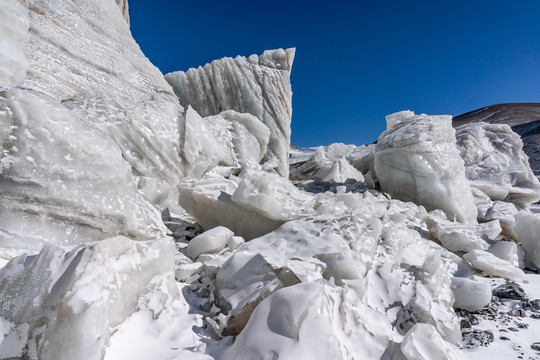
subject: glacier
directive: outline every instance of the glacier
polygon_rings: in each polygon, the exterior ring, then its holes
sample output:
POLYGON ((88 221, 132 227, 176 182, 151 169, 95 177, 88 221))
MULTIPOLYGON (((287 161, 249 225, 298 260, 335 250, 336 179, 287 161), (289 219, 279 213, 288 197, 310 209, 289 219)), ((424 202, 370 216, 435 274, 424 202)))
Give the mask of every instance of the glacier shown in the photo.
POLYGON ((276 172, 283 176, 288 176, 288 150, 291 132, 290 127, 292 112, 292 93, 290 81, 290 73, 292 68, 295 52, 295 48, 266 51, 260 56, 254 55, 247 57, 226 58, 214 61, 202 67, 166 74, 165 79, 170 83, 179 99, 180 104, 185 108, 190 106, 203 117, 215 115, 227 110, 232 110, 242 113, 248 113, 258 118, 271 131, 268 146, 264 154, 264 161, 270 163, 276 172))
POLYGON ((288 359, 309 358, 398 360, 492 358, 494 353, 533 358, 539 354, 530 344, 540 325, 540 210, 540 184, 528 162, 520 137, 507 125, 473 122, 452 128, 452 117, 403 111, 386 116, 387 128, 375 143, 359 146, 339 143, 304 149, 291 145, 292 96, 291 77, 295 48, 267 50, 260 55, 226 57, 197 68, 163 75, 144 55, 130 33, 128 0, 6 0, 0 11, 0 294, 0 359, 288 359))

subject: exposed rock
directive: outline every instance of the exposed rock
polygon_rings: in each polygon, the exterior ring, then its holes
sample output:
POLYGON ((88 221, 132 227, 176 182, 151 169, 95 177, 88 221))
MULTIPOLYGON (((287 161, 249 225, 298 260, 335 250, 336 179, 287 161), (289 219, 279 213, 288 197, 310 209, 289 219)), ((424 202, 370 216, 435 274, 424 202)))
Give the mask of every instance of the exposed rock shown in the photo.
POLYGON ((493 295, 504 299, 523 300, 527 300, 528 298, 524 291, 518 284, 513 281, 508 281, 504 284, 499 286, 493 290, 493 295))

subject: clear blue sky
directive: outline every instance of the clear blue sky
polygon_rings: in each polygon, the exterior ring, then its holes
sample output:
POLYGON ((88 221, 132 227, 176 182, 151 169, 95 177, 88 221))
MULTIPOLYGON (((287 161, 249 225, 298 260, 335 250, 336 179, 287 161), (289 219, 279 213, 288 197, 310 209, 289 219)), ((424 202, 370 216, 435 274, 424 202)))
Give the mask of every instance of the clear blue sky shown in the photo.
POLYGON ((397 111, 409 109, 419 113, 456 115, 487 105, 506 102, 540 102, 540 0, 498 1, 372 1, 244 1, 202 0, 185 1, 147 0, 129 0, 132 33, 146 55, 164 73, 196 67, 226 56, 260 54, 266 49, 297 47, 291 79, 293 90, 292 142, 301 146, 313 146, 341 142, 358 145, 373 142, 385 128, 385 115, 397 111))

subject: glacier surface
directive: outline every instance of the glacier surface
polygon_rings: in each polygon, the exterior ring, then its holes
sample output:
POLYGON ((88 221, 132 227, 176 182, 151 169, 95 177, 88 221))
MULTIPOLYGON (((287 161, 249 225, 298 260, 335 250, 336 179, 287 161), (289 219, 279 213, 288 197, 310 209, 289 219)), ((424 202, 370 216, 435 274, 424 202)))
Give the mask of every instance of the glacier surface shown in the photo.
POLYGON ((292 110, 290 77, 295 49, 268 50, 261 55, 219 59, 203 67, 163 75, 146 58, 130 34, 128 0, 24 0, 7 0, 0 10, 0 277, 0 359, 292 359, 305 358, 399 360, 408 359, 463 359, 492 351, 534 358, 537 354, 528 342, 540 327, 540 281, 535 273, 540 267, 540 217, 535 203, 540 197, 540 186, 527 161, 520 138, 508 126, 478 123, 452 128, 450 116, 416 115, 409 110, 387 116, 387 129, 374 144, 360 146, 337 144, 304 149, 289 145, 292 110), (484 339, 489 343, 488 327, 495 344, 485 347, 477 344, 484 339))

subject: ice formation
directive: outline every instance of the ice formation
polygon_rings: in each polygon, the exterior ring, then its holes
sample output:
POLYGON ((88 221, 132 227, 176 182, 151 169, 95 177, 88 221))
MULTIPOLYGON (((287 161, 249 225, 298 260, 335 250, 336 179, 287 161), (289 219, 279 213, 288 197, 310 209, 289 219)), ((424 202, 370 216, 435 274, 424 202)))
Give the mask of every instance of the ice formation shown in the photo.
POLYGON ((64 248, 48 244, 36 255, 22 256, 15 258, 0 270, 0 286, 2 298, 0 309, 0 321, 2 325, 1 357, 52 359, 102 359, 112 328, 121 323, 138 308, 139 298, 148 290, 147 286, 158 276, 167 276, 166 286, 155 291, 165 291, 167 295, 177 296, 172 270, 174 263, 174 243, 170 240, 155 240, 151 242, 136 242, 120 236, 91 244, 81 245, 69 251, 64 248))
POLYGON ((26 57, 24 49, 29 36, 29 12, 26 6, 18 0, 6 0, 0 8, 0 32, 2 35, 0 38, 0 85, 8 85, 10 86, 17 85, 24 80, 28 66, 28 61, 26 57))
POLYGON ((312 155, 307 160, 292 164, 290 178, 297 180, 320 180, 330 182, 335 182, 344 183, 348 181, 364 181, 364 177, 361 172, 354 167, 346 158, 356 147, 352 145, 336 144, 332 144, 326 147, 318 147, 312 155))
POLYGON ((471 186, 478 188, 485 193, 493 200, 502 200, 512 202, 522 206, 528 206, 540 199, 540 182, 534 175, 529 165, 527 157, 523 151, 523 145, 519 136, 511 130, 510 126, 503 124, 474 123, 456 127, 457 146, 465 163, 466 175, 470 182, 471 186))
POLYGON ((387 116, 387 130, 379 137, 374 155, 374 168, 382 191, 405 201, 411 201, 424 205, 428 210, 439 209, 443 210, 450 219, 454 219, 466 223, 476 223, 477 212, 469 185, 466 178, 462 160, 459 155, 450 116, 438 116, 416 115, 408 110, 387 116))
POLYGON ((0 89, 0 141, 4 150, 0 160, 0 247, 24 249, 30 251, 37 251, 47 242, 62 245, 74 244, 101 239, 120 234, 140 239, 149 239, 165 235, 165 229, 158 211, 140 193, 132 176, 129 164, 123 159, 121 150, 111 138, 105 137, 97 130, 87 125, 88 119, 79 117, 72 111, 43 94, 38 92, 13 88, 0 89))
MULTIPOLYGON (((270 359, 464 359, 469 353, 470 318, 483 315, 521 318, 540 311, 535 275, 523 270, 540 268, 540 217, 533 203, 540 198, 540 184, 529 167, 519 137, 503 125, 471 124, 452 130, 450 117, 401 112, 387 116, 387 129, 375 144, 360 146, 337 144, 306 149, 290 147, 291 93, 290 74, 295 49, 266 51, 260 56, 225 58, 195 69, 163 75, 145 58, 130 34, 127 0, 34 1, 8 0, 0 9, 0 295, 0 359, 270 359), (506 282, 510 291, 491 290, 505 278, 527 287, 527 296, 516 283, 506 282), (504 296, 518 297, 521 303, 507 301, 504 296)), ((533 331, 539 327, 532 315, 519 328, 533 331)))
POLYGON ((288 153, 290 141, 290 125, 292 113, 292 93, 290 81, 290 74, 296 49, 265 51, 261 56, 253 55, 246 57, 227 58, 216 60, 200 68, 170 73, 165 76, 166 80, 171 84, 183 107, 191 106, 203 117, 216 115, 226 110, 234 110, 240 113, 251 113, 270 129, 270 137, 268 147, 264 155, 264 161, 272 163, 277 160, 273 167, 282 176, 288 176, 288 153))

